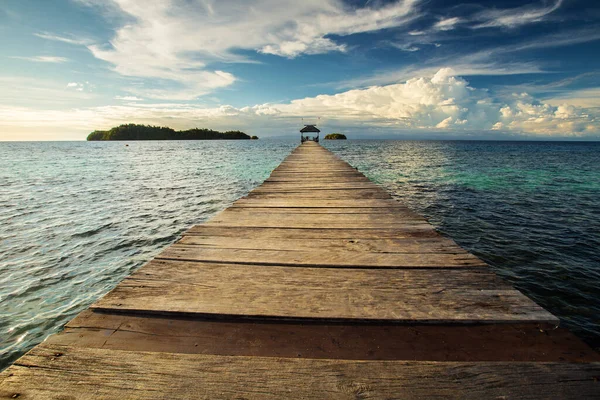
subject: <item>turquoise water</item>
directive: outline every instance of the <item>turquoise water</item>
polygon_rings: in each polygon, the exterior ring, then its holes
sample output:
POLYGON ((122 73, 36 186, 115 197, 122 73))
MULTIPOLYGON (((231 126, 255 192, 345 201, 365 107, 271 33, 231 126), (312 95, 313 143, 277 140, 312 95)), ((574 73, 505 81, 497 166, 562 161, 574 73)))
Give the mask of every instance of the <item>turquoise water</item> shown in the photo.
POLYGON ((494 271, 560 318, 562 326, 568 327, 596 348, 600 347, 600 218, 600 143, 560 142, 412 141, 336 141, 323 143, 373 180, 388 189, 397 198, 425 217, 440 231, 490 264, 494 271))
MULTIPOLYGON (((169 244, 191 225, 203 222, 263 181, 296 145, 296 141, 259 141, 155 142, 106 142, 0 143, 0 369, 52 333, 169 244)), ((597 347, 600 341, 600 287, 600 233, 600 144, 592 143, 352 141, 323 143, 432 222, 438 229, 491 264, 495 271, 561 318, 564 324, 597 347)))

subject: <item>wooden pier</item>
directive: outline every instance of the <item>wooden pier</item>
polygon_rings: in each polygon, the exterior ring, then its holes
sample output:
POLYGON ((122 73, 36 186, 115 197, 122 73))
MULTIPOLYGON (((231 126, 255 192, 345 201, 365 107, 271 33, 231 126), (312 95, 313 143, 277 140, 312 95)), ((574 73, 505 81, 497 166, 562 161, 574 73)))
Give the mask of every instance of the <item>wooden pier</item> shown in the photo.
POLYGON ((597 354, 569 332, 557 326, 558 319, 496 276, 484 262, 458 246, 353 168, 316 143, 306 142, 293 151, 263 184, 206 223, 190 228, 182 237, 68 324, 64 330, 33 349, 0 375, 0 399, 180 398, 235 399, 299 398, 321 399, 406 398, 521 398, 525 399, 600 398, 600 360, 597 354))

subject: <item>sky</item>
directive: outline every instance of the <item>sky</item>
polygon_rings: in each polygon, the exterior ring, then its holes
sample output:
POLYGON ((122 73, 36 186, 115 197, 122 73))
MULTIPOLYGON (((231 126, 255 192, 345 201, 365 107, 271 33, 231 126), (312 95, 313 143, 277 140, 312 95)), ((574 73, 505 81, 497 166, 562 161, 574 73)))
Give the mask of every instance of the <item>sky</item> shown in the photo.
POLYGON ((262 137, 295 135, 305 122, 317 122, 324 133, 343 132, 351 138, 600 140, 600 2, 593 0, 507 0, 468 2, 445 0, 237 0, 0 0, 0 140, 83 140, 94 129, 104 130, 123 123, 141 123, 183 129, 198 127, 225 130, 239 130, 262 137))

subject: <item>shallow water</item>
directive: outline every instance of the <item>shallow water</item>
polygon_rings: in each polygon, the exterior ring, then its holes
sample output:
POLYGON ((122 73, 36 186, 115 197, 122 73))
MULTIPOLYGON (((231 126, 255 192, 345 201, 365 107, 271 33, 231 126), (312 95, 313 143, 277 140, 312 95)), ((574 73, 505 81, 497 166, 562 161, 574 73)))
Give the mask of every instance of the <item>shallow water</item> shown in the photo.
POLYGON ((597 349, 600 344, 600 143, 559 142, 407 141, 332 141, 323 143, 366 175, 392 192, 395 197, 425 217, 443 233, 490 264, 494 271, 560 318, 561 325, 569 328, 597 349))
MULTIPOLYGON (((173 241, 190 226, 204 221, 262 182, 296 145, 296 141, 259 141, 153 142, 130 142, 127 147, 121 142, 72 142, 0 143, 0 369, 51 334, 173 241)), ((396 197, 429 219, 438 229, 491 264, 495 271, 561 318, 564 324, 597 347, 600 339, 600 259, 598 251, 600 238, 600 143, 351 141, 332 141, 323 143, 393 193, 396 197)))
POLYGON ((173 241, 190 226, 204 221, 262 182, 295 146, 296 142, 233 141, 170 142, 130 142, 128 147, 118 142, 0 143, 0 357, 0 369, 23 352, 54 332, 173 241))

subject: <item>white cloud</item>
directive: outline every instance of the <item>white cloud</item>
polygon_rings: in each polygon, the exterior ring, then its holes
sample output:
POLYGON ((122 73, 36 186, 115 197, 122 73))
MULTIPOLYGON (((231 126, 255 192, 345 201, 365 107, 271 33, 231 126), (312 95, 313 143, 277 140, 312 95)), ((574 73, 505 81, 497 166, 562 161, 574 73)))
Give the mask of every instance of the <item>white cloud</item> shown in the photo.
POLYGON ((525 135, 571 137, 600 136, 600 122, 597 111, 564 104, 555 106, 538 100, 524 93, 516 94, 507 99, 494 97, 489 91, 471 87, 465 79, 458 76, 449 68, 443 68, 432 75, 412 78, 400 83, 384 86, 375 86, 359 90, 351 90, 332 95, 324 95, 296 100, 285 104, 263 104, 238 108, 229 105, 208 108, 190 104, 132 104, 60 111, 44 111, 13 107, 0 107, 0 128, 17 125, 35 128, 48 127, 79 130, 85 132, 130 122, 167 125, 180 129, 201 126, 219 129, 240 129, 253 133, 260 133, 266 126, 281 131, 282 127, 297 126, 299 116, 320 116, 322 120, 339 127, 365 127, 372 129, 386 129, 391 133, 401 130, 415 132, 473 132, 480 136, 500 131, 512 135, 525 135))
POLYGON ((396 43, 391 43, 391 46, 400 50, 408 52, 413 52, 418 51, 421 49, 419 47, 412 45, 408 44, 396 43))
POLYGON ((9 58, 18 59, 29 61, 44 63, 64 63, 70 60, 66 59, 68 58, 53 56, 35 56, 29 57, 17 56, 13 56, 9 58))
POLYGON ((91 84, 87 81, 83 82, 70 82, 65 86, 69 89, 74 90, 80 92, 89 91, 93 91, 94 88, 95 90, 95 85, 91 84))
POLYGON ((143 101, 143 99, 135 96, 115 96, 116 101, 117 100, 128 101, 143 101))
POLYGON ((57 41, 69 44, 76 45, 87 45, 92 43, 89 39, 85 39, 73 37, 62 36, 54 34, 47 32, 39 32, 33 34, 36 36, 48 40, 57 41))
POLYGON ((508 9, 490 9, 480 12, 475 16, 475 20, 481 21, 473 28, 505 27, 512 28, 527 24, 541 21, 549 14, 557 10, 563 2, 563 0, 557 0, 548 5, 545 0, 542 6, 535 7, 528 4, 520 7, 508 9))
MULTIPOLYGON (((422 75, 432 74, 441 68, 449 66, 460 76, 496 76, 530 74, 550 73, 537 62, 513 61, 517 58, 513 53, 537 49, 567 46, 600 40, 600 30, 588 27, 563 31, 559 33, 544 35, 515 44, 489 48, 468 54, 455 54, 445 57, 427 59, 417 66, 411 65, 399 69, 375 71, 372 75, 355 78, 337 83, 338 88, 345 88, 362 87, 376 85, 384 85, 422 75)), ((401 49, 418 49, 420 45, 429 45, 440 46, 440 44, 431 41, 433 38, 423 32, 423 36, 417 36, 421 40, 414 42, 411 37, 407 43, 388 43, 392 46, 401 49)))
MULTIPOLYGON (((130 17, 130 22, 118 29, 110 44, 88 46, 95 57, 111 63, 116 71, 122 75, 156 79, 166 88, 138 93, 148 97, 167 99, 190 100, 219 88, 228 86, 236 81, 236 77, 226 71, 214 70, 209 66, 216 61, 235 62, 248 62, 248 58, 239 54, 242 49, 291 58, 304 54, 316 54, 334 51, 346 51, 346 46, 335 41, 329 35, 343 36, 401 26, 414 16, 417 0, 401 0, 388 5, 376 7, 351 8, 339 0, 250 0, 242 2, 229 0, 212 1, 208 0, 163 0, 143 3, 131 0, 112 0, 109 7, 118 7, 123 14, 130 17)), ((90 0, 81 0, 88 5, 90 0)))
POLYGON ((455 26, 461 22, 462 22, 462 19, 457 17, 453 17, 449 18, 443 19, 434 24, 434 29, 444 31, 454 29, 455 26))
POLYGON ((566 104, 577 107, 590 108, 600 108, 600 87, 594 87, 590 88, 566 91, 544 101, 547 103, 555 106, 566 104))
POLYGON ((433 75, 442 68, 451 68, 457 75, 464 76, 497 76, 540 73, 544 72, 540 67, 533 63, 523 62, 518 62, 506 63, 494 61, 491 56, 483 57, 483 54, 477 54, 477 57, 465 56, 454 56, 453 60, 447 59, 433 59, 418 66, 409 66, 395 70, 385 71, 378 71, 373 75, 364 77, 360 77, 337 83, 338 88, 346 88, 384 85, 417 77, 427 75, 433 75), (483 60, 487 58, 488 62, 483 60))

